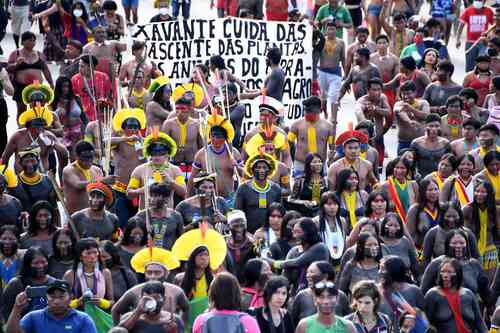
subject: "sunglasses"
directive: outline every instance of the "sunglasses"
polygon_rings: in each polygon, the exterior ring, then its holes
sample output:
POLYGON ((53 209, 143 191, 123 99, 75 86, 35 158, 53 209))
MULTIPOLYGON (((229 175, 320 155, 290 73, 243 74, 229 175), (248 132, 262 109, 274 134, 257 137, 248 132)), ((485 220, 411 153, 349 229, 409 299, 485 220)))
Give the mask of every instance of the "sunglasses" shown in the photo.
POLYGON ((330 281, 325 281, 327 282, 322 281, 315 284, 314 285, 314 290, 315 294, 319 296, 321 294, 326 290, 331 294, 333 295, 337 295, 338 293, 338 291, 334 283, 330 281))

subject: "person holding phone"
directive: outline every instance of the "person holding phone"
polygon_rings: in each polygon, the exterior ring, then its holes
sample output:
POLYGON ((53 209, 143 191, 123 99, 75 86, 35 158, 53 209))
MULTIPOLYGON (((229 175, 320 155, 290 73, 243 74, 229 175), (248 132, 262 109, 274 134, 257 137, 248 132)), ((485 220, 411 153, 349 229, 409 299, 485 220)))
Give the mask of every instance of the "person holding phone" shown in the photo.
POLYGON ((65 280, 54 280, 45 287, 27 287, 25 291, 18 294, 12 311, 9 317, 6 327, 6 332, 17 333, 58 332, 70 329, 73 332, 97 333, 96 327, 93 321, 86 313, 72 309, 69 305, 71 300, 70 291, 70 285, 65 280), (29 304, 31 296, 42 293, 47 296, 47 307, 43 309, 32 311, 21 318, 22 310, 29 304))

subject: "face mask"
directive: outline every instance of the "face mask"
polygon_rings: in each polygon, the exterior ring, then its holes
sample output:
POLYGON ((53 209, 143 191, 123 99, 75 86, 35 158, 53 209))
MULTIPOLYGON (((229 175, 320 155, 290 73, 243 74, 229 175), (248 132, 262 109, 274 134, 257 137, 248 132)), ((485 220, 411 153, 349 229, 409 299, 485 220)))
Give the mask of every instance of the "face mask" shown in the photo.
POLYGON ((399 230, 395 230, 387 227, 385 229, 387 237, 390 238, 396 238, 397 232, 399 230))
POLYGON ((133 243, 137 245, 140 245, 142 241, 142 238, 144 238, 140 235, 135 235, 131 238, 133 243))
POLYGON ((494 145, 495 140, 493 139, 486 139, 488 140, 484 140, 484 143, 486 147, 490 147, 494 145))
POLYGON ((168 8, 164 7, 163 7, 159 9, 159 14, 163 16, 166 16, 168 13, 168 8))
POLYGON ((48 266, 45 266, 41 268, 37 267, 31 267, 31 273, 32 277, 36 278, 40 278, 44 277, 47 273, 48 266))
POLYGON ((113 259, 111 258, 109 258, 105 260, 104 259, 103 263, 106 268, 111 269, 113 265, 113 259))
POLYGON ((83 14, 83 10, 81 9, 74 9, 73 11, 73 15, 78 18, 82 16, 83 14))
POLYGON ((455 258, 460 259, 464 257, 465 257, 465 247, 456 247, 455 246, 454 251, 455 258))
POLYGON ((477 9, 481 9, 483 6, 483 2, 481 1, 473 1, 473 7, 477 9))
POLYGON ((375 258, 378 254, 378 245, 377 247, 367 248, 364 249, 364 256, 368 258, 375 258))

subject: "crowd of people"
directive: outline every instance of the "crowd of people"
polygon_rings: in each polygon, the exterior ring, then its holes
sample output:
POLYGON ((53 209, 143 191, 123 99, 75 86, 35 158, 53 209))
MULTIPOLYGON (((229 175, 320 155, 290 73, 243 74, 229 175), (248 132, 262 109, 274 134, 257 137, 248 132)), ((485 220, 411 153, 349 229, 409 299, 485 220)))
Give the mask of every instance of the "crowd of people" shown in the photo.
MULTIPOLYGON (((182 84, 175 86, 146 55, 146 43, 134 40, 130 50, 122 37, 139 21, 139 0, 122 0, 125 17, 117 13, 118 5, 114 0, 10 1, 0 5, 0 41, 10 21, 16 50, 5 50, 8 60, 0 65, 0 330, 10 333, 57 332, 137 333, 142 332, 422 333, 427 332, 476 333, 497 332, 500 325, 500 4, 482 1, 421 0, 316 0, 301 8, 301 0, 219 0, 210 4, 219 17, 236 16, 248 19, 302 22, 313 26, 313 94, 302 101, 304 116, 290 123, 285 122, 284 91, 286 73, 281 66, 282 51, 276 47, 267 49, 268 74, 260 91, 252 90, 225 65, 230 60, 215 54, 205 63, 198 63, 182 84), (465 77, 457 78, 448 47, 460 48, 465 27, 465 77), (259 125, 246 131, 243 125, 247 99, 254 99, 259 111, 259 125), (358 120, 342 133, 337 124, 346 113, 358 120), (36 35, 29 28, 36 21, 43 38, 43 50, 38 52, 36 35), (340 108, 344 95, 354 95, 354 109, 340 108), (18 128, 13 132, 6 130, 8 116, 16 117, 18 128), (397 136, 397 147, 383 144, 390 134, 397 136)), ((151 23, 190 18, 191 0, 158 1, 151 23)))

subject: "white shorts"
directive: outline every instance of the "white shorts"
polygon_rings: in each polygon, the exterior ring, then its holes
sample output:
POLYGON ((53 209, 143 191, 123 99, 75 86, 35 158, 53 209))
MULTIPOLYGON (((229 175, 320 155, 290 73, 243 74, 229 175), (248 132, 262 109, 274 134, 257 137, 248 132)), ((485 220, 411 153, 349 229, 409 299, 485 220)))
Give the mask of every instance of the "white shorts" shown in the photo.
POLYGON ((29 20, 29 6, 11 6, 11 19, 12 17, 11 25, 11 29, 13 34, 20 36, 24 32, 30 30, 31 24, 29 20))
POLYGON ((321 91, 322 98, 327 100, 330 103, 334 103, 338 100, 340 92, 342 81, 342 77, 338 75, 325 72, 321 70, 318 70, 319 77, 318 75, 319 84, 321 91))

